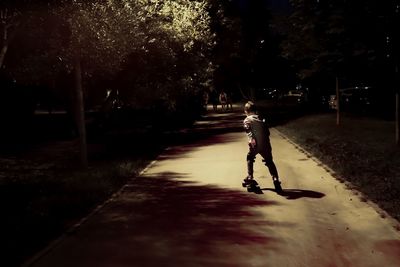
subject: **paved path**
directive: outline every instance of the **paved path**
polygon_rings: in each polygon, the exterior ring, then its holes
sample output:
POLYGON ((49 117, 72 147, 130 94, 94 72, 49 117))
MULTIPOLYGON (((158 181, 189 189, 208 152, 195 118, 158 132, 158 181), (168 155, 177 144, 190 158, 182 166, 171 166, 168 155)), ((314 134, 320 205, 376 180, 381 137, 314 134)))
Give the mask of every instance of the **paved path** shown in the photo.
POLYGON ((275 161, 281 176, 285 193, 278 196, 272 189, 272 183, 260 159, 255 162, 255 176, 263 190, 263 194, 248 193, 241 186, 241 181, 245 174, 246 137, 241 128, 242 114, 215 114, 197 123, 195 130, 180 134, 177 141, 183 143, 169 148, 139 177, 133 178, 118 197, 106 205, 73 232, 67 235, 29 266, 42 267, 71 267, 186 266, 235 266, 342 267, 346 266, 369 267, 400 267, 400 233, 395 230, 396 222, 388 218, 383 218, 366 202, 361 201, 358 196, 332 177, 326 169, 285 139, 273 128, 271 132, 271 139, 275 161))

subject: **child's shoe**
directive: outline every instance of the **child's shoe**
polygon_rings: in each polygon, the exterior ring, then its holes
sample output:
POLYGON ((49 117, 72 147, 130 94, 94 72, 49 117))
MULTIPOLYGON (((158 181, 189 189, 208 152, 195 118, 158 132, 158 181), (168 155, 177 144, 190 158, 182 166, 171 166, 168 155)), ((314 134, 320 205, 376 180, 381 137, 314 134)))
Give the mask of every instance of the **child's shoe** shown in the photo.
POLYGON ((243 178, 242 186, 245 187, 251 183, 253 180, 254 182, 254 178, 251 176, 247 176, 244 180, 243 178))

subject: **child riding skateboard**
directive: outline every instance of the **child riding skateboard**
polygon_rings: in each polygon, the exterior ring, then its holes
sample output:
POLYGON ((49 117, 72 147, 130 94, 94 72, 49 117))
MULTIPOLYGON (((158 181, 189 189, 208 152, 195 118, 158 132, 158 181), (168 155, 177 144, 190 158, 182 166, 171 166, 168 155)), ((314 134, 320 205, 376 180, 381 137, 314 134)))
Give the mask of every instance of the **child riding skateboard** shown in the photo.
POLYGON ((257 154, 261 155, 265 164, 268 168, 270 174, 271 174, 275 189, 277 193, 282 193, 281 183, 279 179, 278 172, 273 160, 272 153, 272 149, 269 137, 270 133, 268 127, 265 122, 265 120, 262 120, 257 113, 256 107, 254 103, 249 101, 244 105, 244 110, 246 117, 243 122, 245 131, 246 131, 248 138, 248 143, 249 149, 246 160, 247 160, 247 169, 248 173, 247 177, 243 181, 243 186, 248 187, 248 191, 257 186, 257 182, 254 180, 253 173, 253 167, 255 159, 257 154))

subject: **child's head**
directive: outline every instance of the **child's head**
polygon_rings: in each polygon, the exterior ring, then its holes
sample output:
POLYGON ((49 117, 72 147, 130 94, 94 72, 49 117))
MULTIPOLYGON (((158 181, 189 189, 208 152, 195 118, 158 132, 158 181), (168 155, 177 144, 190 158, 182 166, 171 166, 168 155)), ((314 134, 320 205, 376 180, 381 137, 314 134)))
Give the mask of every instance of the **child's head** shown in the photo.
POLYGON ((244 112, 247 114, 256 113, 256 108, 255 104, 251 101, 249 101, 245 104, 244 108, 244 112))

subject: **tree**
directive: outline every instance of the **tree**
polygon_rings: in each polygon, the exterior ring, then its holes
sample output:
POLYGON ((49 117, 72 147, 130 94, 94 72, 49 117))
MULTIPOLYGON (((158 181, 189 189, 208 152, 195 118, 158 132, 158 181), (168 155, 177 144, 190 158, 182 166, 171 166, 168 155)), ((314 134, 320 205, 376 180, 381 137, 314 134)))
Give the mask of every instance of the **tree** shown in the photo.
POLYGON ((7 8, 4 8, 0 9, 1 36, 2 36, 1 42, 0 59, 0 70, 4 64, 4 60, 10 43, 13 39, 15 35, 15 29, 18 25, 18 13, 17 11, 13 11, 7 8))
POLYGON ((291 0, 293 11, 288 20, 286 28, 285 39, 282 45, 284 57, 290 60, 298 71, 298 77, 302 80, 320 75, 338 76, 352 80, 364 80, 368 77, 376 76, 380 59, 382 59, 382 45, 385 38, 384 34, 385 30, 380 18, 385 15, 385 6, 376 0, 362 1, 339 1, 335 2, 327 1, 295 0, 291 0))
POLYGON ((1 38, 0 43, 1 47, 0 54, 0 69, 4 67, 4 62, 8 51, 10 46, 13 42, 21 27, 27 23, 27 19, 32 17, 30 13, 32 10, 26 7, 30 5, 33 7, 39 6, 49 1, 44 0, 3 0, 0 4, 0 30, 1 38))
MULTIPOLYGON (((87 58, 98 64, 88 66, 87 68, 102 70, 109 73, 114 73, 128 56, 140 50, 146 55, 155 42, 165 48, 160 54, 163 58, 190 53, 193 58, 190 62, 199 64, 205 56, 201 55, 210 43, 209 39, 211 35, 208 29, 208 21, 205 11, 205 2, 195 1, 124 1, 96 1, 90 3, 75 1, 72 7, 63 7, 60 12, 70 14, 71 41, 66 54, 75 57, 75 71, 80 72, 80 60, 87 58), (176 44, 181 46, 169 45, 176 44)), ((161 87, 160 80, 145 74, 139 78, 144 80, 141 89, 152 86, 152 91, 161 87)), ((197 76, 194 72, 185 73, 179 72, 181 86, 187 90, 191 88, 192 75, 197 76)), ((83 117, 81 114, 79 126, 81 139, 85 139, 83 117)), ((78 93, 78 99, 82 99, 81 95, 80 74, 76 72, 78 93)), ((175 82, 174 87, 170 85, 167 95, 173 96, 168 99, 170 104, 174 97, 173 87, 179 88, 175 82)), ((83 102, 79 101, 78 115, 83 113, 83 102)), ((81 141, 81 148, 84 149, 85 143, 81 141)), ((161 62, 153 62, 155 67, 161 62)), ((141 57, 147 61, 149 57, 141 57)), ((161 56, 155 59, 162 60, 161 56)), ((149 72, 154 75, 154 70, 149 72)), ((86 157, 83 153, 82 160, 86 157)), ((163 73, 158 71, 159 76, 163 73)))
POLYGON ((279 48, 280 37, 272 26, 272 15, 268 5, 267 1, 255 0, 257 1, 212 1, 210 12, 213 18, 212 26, 217 35, 215 48, 213 51, 213 55, 216 68, 214 80, 216 88, 224 88, 227 92, 233 88, 240 91, 245 98, 250 98, 254 96, 254 89, 269 87, 281 87, 290 84, 292 79, 287 75, 290 71, 285 61, 280 55, 280 46, 279 48))
POLYGON ((207 11, 207 3, 203 1, 154 1, 148 7, 143 9, 141 13, 143 24, 140 28, 143 35, 142 42, 128 57, 120 74, 118 83, 123 97, 127 102, 140 107, 148 107, 158 103, 165 103, 171 111, 176 109, 183 97, 196 94, 210 78, 212 66, 209 59, 209 51, 213 44, 213 35, 209 27, 209 17, 207 11))
POLYGON ((161 97, 175 109, 182 98, 194 95, 210 78, 212 68, 208 55, 210 48, 213 44, 213 35, 209 27, 209 17, 207 11, 207 1, 171 1, 143 0, 139 1, 127 0, 86 0, 61 1, 42 1, 36 6, 30 5, 23 7, 31 12, 28 17, 29 23, 25 24, 19 37, 25 45, 25 39, 35 37, 34 41, 25 50, 29 52, 19 54, 10 69, 17 76, 19 81, 46 83, 50 81, 60 73, 74 73, 76 93, 76 113, 78 120, 81 144, 82 165, 86 166, 84 110, 83 101, 88 91, 84 89, 91 79, 97 79, 96 75, 110 77, 109 80, 114 80, 121 75, 126 75, 125 80, 132 82, 123 84, 115 82, 111 89, 125 91, 123 95, 136 97, 136 103, 143 101, 143 94, 151 102, 157 102, 161 97), (138 68, 131 67, 139 62, 144 64, 138 68))

